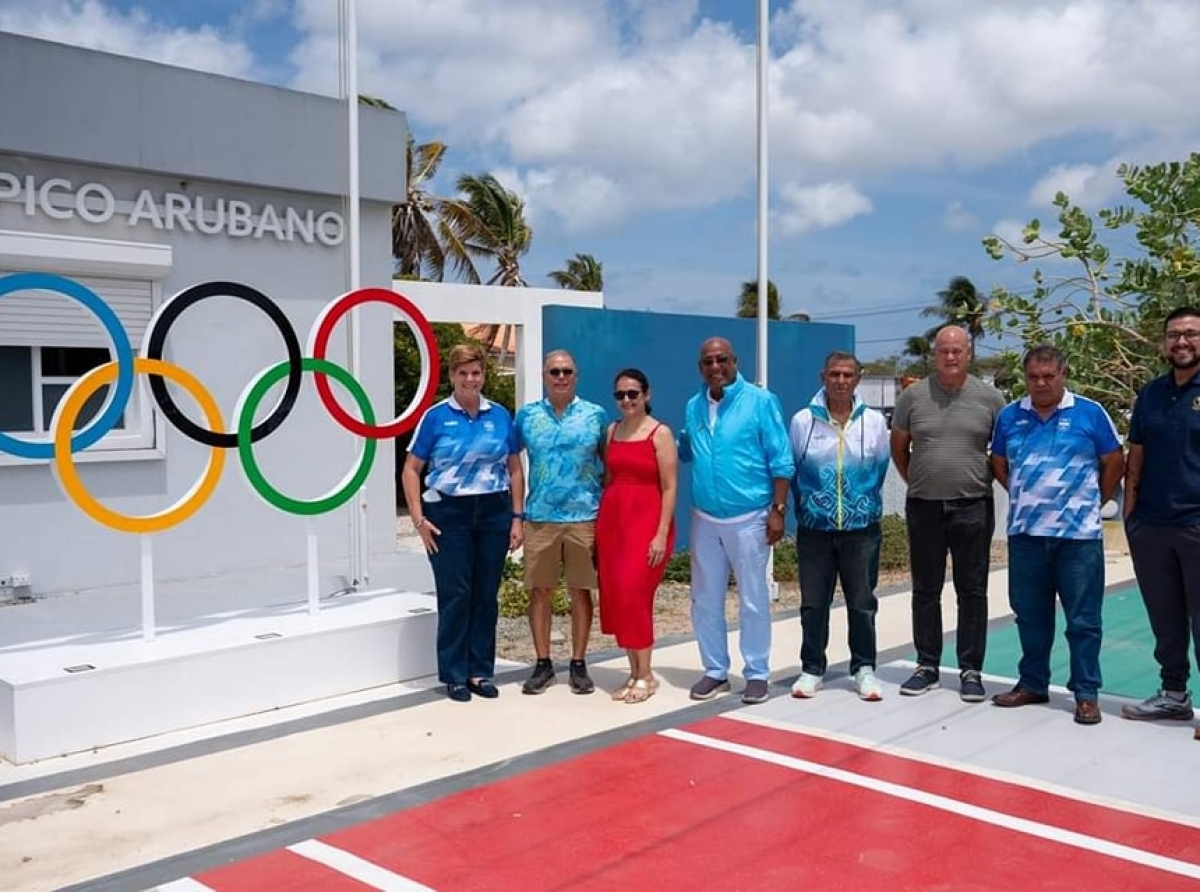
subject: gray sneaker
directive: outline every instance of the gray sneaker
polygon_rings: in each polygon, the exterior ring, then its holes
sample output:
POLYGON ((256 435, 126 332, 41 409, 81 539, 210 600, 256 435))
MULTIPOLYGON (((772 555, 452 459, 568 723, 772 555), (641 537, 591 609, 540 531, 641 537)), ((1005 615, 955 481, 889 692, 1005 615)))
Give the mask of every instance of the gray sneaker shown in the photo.
POLYGON ((689 696, 693 700, 710 700, 719 692, 727 691, 731 688, 727 679, 716 679, 706 675, 691 687, 689 696))
POLYGON ((1191 720, 1193 716, 1193 709, 1190 692, 1182 692, 1183 700, 1171 695, 1161 689, 1157 694, 1148 698, 1137 704, 1122 706, 1122 717, 1134 720, 1191 720))
POLYGON ((769 692, 768 681, 764 679, 752 679, 747 681, 741 698, 743 703, 750 704, 759 704, 765 702, 769 699, 769 692))

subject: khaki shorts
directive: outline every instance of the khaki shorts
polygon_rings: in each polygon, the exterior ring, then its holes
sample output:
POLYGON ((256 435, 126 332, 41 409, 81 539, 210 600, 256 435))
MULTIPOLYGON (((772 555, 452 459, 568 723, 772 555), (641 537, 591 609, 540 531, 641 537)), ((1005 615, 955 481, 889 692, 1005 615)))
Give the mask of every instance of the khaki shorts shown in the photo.
POLYGON ((557 586, 561 569, 565 570, 567 588, 593 589, 597 588, 597 577, 593 561, 595 523, 589 522, 553 523, 526 522, 524 526, 524 581, 527 588, 553 588, 557 586))

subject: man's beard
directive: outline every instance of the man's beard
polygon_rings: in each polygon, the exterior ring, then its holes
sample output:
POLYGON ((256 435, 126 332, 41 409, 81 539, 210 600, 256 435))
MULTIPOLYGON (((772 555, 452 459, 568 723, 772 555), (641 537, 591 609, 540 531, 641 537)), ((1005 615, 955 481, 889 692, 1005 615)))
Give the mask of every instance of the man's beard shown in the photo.
POLYGON ((1190 359, 1186 361, 1181 360, 1173 354, 1170 356, 1169 360, 1174 369, 1186 371, 1200 367, 1200 351, 1193 351, 1190 359))

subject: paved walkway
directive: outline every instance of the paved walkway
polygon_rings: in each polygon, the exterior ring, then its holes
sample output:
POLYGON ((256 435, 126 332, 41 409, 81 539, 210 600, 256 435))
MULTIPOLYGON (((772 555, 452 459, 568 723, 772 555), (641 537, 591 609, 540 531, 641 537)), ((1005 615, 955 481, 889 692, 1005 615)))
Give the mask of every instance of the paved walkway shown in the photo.
MULTIPOLYGON (((0 765, 0 870, 7 890, 142 889, 388 815, 497 780, 733 711, 751 721, 780 720, 808 729, 827 707, 825 734, 853 733, 865 721, 894 721, 904 725, 868 739, 902 740, 943 720, 937 708, 963 711, 951 683, 934 697, 913 701, 895 696, 910 653, 909 594, 884 598, 878 624, 887 693, 884 704, 867 704, 837 694, 835 677, 810 711, 798 714, 786 688, 798 671, 799 627, 794 615, 775 622, 773 700, 765 706, 741 708, 735 692, 705 705, 690 702, 686 690, 701 672, 693 641, 669 642, 656 651, 656 667, 664 686, 655 697, 638 706, 614 703, 602 693, 580 698, 561 684, 536 699, 518 694, 523 667, 501 676, 499 700, 449 703, 432 682, 390 688, 31 765, 0 765)), ((1024 724, 1003 721, 1013 716, 983 705, 962 712, 975 724, 954 751, 968 762, 1003 747, 1019 746, 1029 763, 1045 760, 1050 780, 1073 748, 1047 759, 1046 740, 1025 735, 1024 724)), ((1106 722, 1098 729, 1078 729, 1062 711, 1030 711, 1020 722, 1046 723, 1059 734, 1091 733, 1106 742, 1099 754, 1129 759, 1127 747, 1154 739, 1176 748, 1189 732, 1119 722, 1106 704, 1106 722)), ((593 665, 599 687, 612 689, 624 679, 624 656, 612 653, 593 665)), ((989 579, 992 616, 1001 626, 1007 613, 1006 576, 998 570, 989 579)), ((1195 754, 1164 764, 1177 768, 1175 789, 1200 789, 1195 754)), ((830 664, 846 661, 844 613, 838 610, 831 631, 830 664)), ((1127 557, 1112 556, 1107 569, 1110 585, 1133 577, 1127 557)), ((1096 796, 1136 799, 1136 790, 1106 789, 1096 796)), ((1177 817, 1178 802, 1146 805, 1177 817)), ((953 597, 946 599, 946 628, 954 629, 953 597)), ((1200 827, 1200 811, 1187 803, 1191 822, 1200 827)), ((1110 781, 1121 770, 1090 772, 1110 781)), ((341 888, 317 883, 294 888, 341 888)), ((993 690, 1011 682, 991 679, 993 690)))

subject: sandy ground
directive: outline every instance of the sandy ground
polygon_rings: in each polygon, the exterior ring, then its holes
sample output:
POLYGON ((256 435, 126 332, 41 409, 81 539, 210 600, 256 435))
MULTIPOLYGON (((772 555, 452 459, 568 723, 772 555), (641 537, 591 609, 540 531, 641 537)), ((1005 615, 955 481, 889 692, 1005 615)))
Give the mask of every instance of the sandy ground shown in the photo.
MULTIPOLYGON (((689 588, 686 584, 664 583, 658 590, 655 605, 655 631, 659 638, 692 633, 689 588)), ((501 617, 497 631, 497 653, 500 658, 530 664, 535 660, 527 619, 523 617, 501 617)), ((570 658, 570 616, 555 616, 552 621, 552 660, 564 662, 570 658)), ((773 613, 798 616, 799 592, 796 582, 780 582, 773 613)), ((881 571, 878 590, 881 595, 895 589, 908 586, 909 576, 907 569, 881 571)), ((397 526, 398 542, 402 548, 419 548, 419 542, 407 516, 399 516, 397 526)), ((594 652, 616 649, 615 639, 599 632, 598 614, 594 619, 588 650, 594 652)), ((1007 557, 1003 542, 993 545, 992 570, 1004 566, 1007 557)), ((726 612, 729 622, 737 621, 737 594, 731 590, 727 599, 726 612)))

